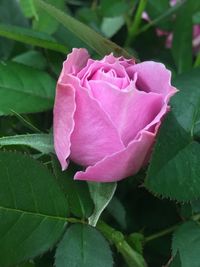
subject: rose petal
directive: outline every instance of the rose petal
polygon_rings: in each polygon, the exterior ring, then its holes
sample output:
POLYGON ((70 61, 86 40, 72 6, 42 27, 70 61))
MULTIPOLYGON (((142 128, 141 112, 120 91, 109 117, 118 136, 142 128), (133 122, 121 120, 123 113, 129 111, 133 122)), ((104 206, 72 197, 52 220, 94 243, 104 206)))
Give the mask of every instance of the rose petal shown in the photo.
POLYGON ((119 134, 117 130, 110 119, 104 111, 96 100, 90 96, 89 92, 84 88, 80 86, 79 80, 72 76, 67 78, 76 90, 76 110, 74 115, 75 125, 73 132, 71 136, 71 159, 75 162, 81 165, 85 166, 92 165, 106 156, 114 153, 124 148, 124 146, 120 138, 119 134))
POLYGON ((98 81, 102 82, 104 81, 114 85, 119 89, 123 89, 127 87, 129 85, 130 81, 128 76, 124 77, 119 77, 119 76, 115 69, 110 69, 109 67, 105 66, 99 69, 93 74, 88 82, 93 81, 98 81))
POLYGON ((139 139, 131 142, 128 147, 114 154, 110 155, 106 157, 102 160, 98 162, 93 166, 88 167, 84 172, 82 171, 76 173, 74 179, 80 180, 84 180, 100 182, 111 182, 120 180, 128 176, 133 175, 138 172, 138 171, 142 166, 149 151, 155 139, 155 135, 144 130, 141 134, 139 139))
POLYGON ((171 72, 168 70, 166 68, 163 64, 151 61, 148 61, 137 64, 136 64, 131 67, 129 67, 129 72, 132 71, 133 75, 136 71, 138 75, 137 83, 136 84, 138 89, 142 91, 150 92, 154 92, 160 94, 161 94, 168 100, 170 96, 174 94, 174 93, 178 91, 172 86, 171 85, 170 80, 171 82, 171 72))
POLYGON ((53 125, 54 135, 54 145, 57 156, 61 164, 63 170, 66 169, 68 164, 66 160, 69 156, 70 152, 70 137, 74 127, 74 122, 73 117, 75 110, 75 92, 73 88, 69 85, 66 85, 58 83, 56 93, 56 95, 54 107, 54 117, 53 115, 54 121, 53 125))
POLYGON ((65 61, 64 60, 62 71, 59 78, 58 82, 63 83, 67 83, 66 77, 67 74, 71 74, 75 75, 84 67, 85 67, 89 58, 89 55, 86 49, 81 48, 81 49, 74 48, 72 51, 72 53, 70 53, 65 61))
POLYGON ((94 97, 98 100, 102 107, 111 119, 118 131, 124 144, 127 145, 130 141, 134 139, 136 135, 154 119, 159 113, 164 103, 163 96, 158 94, 139 91, 135 88, 134 81, 128 90, 117 90, 111 85, 105 82, 99 81, 90 81, 90 87, 94 97))
POLYGON ((110 62, 97 61, 93 60, 89 59, 91 60, 88 60, 87 66, 80 71, 77 76, 81 81, 81 85, 86 88, 88 88, 88 81, 93 80, 102 80, 102 79, 118 86, 119 89, 127 87, 130 82, 129 76, 126 71, 124 66, 119 62, 121 61, 116 61, 112 63, 110 62), (112 74, 111 76, 111 72, 109 73, 112 69, 112 74), (113 76, 115 75, 116 77, 113 76))

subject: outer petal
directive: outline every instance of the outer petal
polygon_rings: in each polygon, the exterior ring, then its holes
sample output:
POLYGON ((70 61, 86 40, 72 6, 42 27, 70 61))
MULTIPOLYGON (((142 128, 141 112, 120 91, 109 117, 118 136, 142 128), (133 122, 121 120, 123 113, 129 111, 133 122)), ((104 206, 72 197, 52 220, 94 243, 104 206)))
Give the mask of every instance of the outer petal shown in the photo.
POLYGON ((69 156, 70 152, 70 137, 74 127, 74 122, 73 117, 75 110, 75 91, 73 87, 68 84, 69 82, 66 75, 70 73, 75 74, 81 70, 87 63, 89 55, 86 49, 73 49, 72 53, 68 55, 66 60, 63 65, 63 68, 58 81, 56 91, 56 95, 54 107, 54 117, 53 115, 54 121, 53 125, 54 131, 54 145, 56 153, 61 164, 63 171, 68 166, 67 161, 66 161, 69 156))
POLYGON ((138 172, 138 171, 142 166, 149 151, 150 150, 155 138, 155 134, 150 133, 145 131, 143 131, 140 136, 138 140, 133 140, 128 146, 128 147, 116 153, 106 157, 102 160, 98 162, 94 165, 87 168, 85 172, 80 171, 76 173, 74 179, 81 180, 86 180, 100 182, 111 182, 120 180, 134 174, 138 172))
POLYGON ((63 68, 59 78, 58 83, 68 83, 67 78, 67 74, 71 74, 75 75, 84 67, 85 67, 89 58, 89 55, 86 49, 81 48, 81 49, 74 48, 72 51, 73 52, 69 54, 67 58, 64 62, 63 64, 63 68))
POLYGON ((118 90, 113 87, 109 84, 104 82, 98 81, 90 81, 90 86, 94 97, 98 100, 102 107, 110 117, 114 124, 118 130, 124 144, 126 145, 135 138, 138 133, 154 120, 161 110, 164 103, 162 95, 154 93, 148 93, 136 90, 135 85, 133 81, 128 90, 118 90))
POLYGON ((171 72, 168 70, 166 68, 163 64, 151 61, 146 61, 135 65, 131 67, 129 67, 129 74, 131 70, 133 74, 137 71, 138 77, 136 85, 139 90, 149 92, 154 92, 160 94, 162 94, 164 98, 168 101, 169 97, 178 91, 172 86, 171 85, 171 72))
POLYGON ((74 89, 70 85, 58 84, 57 87, 55 102, 54 107, 54 117, 53 115, 54 120, 53 124, 54 136, 54 145, 57 156, 61 164, 63 170, 67 168, 67 161, 66 161, 69 156, 70 152, 70 137, 74 127, 74 122, 73 117, 75 110, 75 93, 74 89))
POLYGON ((112 154, 124 148, 124 146, 117 130, 110 119, 107 115, 103 110, 99 104, 89 93, 86 89, 80 86, 79 80, 72 76, 67 79, 71 79, 70 84, 72 84, 76 90, 76 109, 74 117, 75 122, 75 126, 73 132, 71 136, 71 159, 75 162, 81 165, 85 166, 92 165, 108 155, 112 154))

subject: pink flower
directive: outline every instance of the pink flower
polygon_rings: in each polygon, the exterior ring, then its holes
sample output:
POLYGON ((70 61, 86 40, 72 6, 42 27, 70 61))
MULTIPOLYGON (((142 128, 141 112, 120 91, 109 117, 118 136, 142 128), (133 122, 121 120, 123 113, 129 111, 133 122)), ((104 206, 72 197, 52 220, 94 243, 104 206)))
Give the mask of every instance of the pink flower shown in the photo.
POLYGON ((155 138, 162 119, 165 114, 169 109, 168 103, 171 96, 176 92, 175 88, 171 86, 171 72, 162 64, 151 61, 135 64, 134 59, 126 59, 122 57, 116 58, 111 54, 105 57, 101 60, 96 60, 90 59, 88 52, 84 49, 73 49, 73 53, 69 54, 65 62, 57 84, 56 96, 54 110, 54 137, 55 151, 64 171, 67 167, 69 158, 76 163, 85 167, 85 171, 76 172, 74 179, 89 180, 101 182, 110 182, 120 180, 128 176, 135 174, 148 161, 155 138))

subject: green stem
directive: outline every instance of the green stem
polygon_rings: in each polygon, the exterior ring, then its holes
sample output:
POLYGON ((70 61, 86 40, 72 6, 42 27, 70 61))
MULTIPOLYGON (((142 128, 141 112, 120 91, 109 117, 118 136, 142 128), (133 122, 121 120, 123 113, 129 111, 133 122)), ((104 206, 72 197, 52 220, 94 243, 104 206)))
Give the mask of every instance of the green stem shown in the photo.
POLYGON ((66 218, 66 221, 70 223, 76 223, 87 224, 87 222, 85 220, 76 218, 66 218))
POLYGON ((200 53, 198 53, 198 54, 195 61, 194 66, 195 67, 196 67, 200 66, 200 53))
POLYGON ((180 224, 177 224, 173 226, 159 232, 155 234, 151 235, 147 237, 146 237, 144 242, 146 243, 148 242, 156 239, 171 233, 174 232, 179 225, 180 224))
POLYGON ((99 221, 96 226, 98 230, 100 230, 105 237, 113 244, 116 246, 117 250, 121 253, 125 260, 129 267, 145 267, 147 266, 143 257, 138 252, 134 251, 131 247, 126 241, 124 235, 120 232, 109 226, 105 223, 101 221, 99 221))
POLYGON ((142 13, 144 10, 146 6, 147 0, 140 0, 139 3, 133 22, 129 29, 128 28, 129 33, 125 43, 125 46, 129 46, 136 35, 140 25, 141 21, 142 13))
MULTIPOLYGON (((164 236, 174 232, 180 225, 180 223, 178 223, 174 225, 157 233, 154 234, 147 237, 146 237, 144 242, 146 243, 148 242, 164 236)), ((197 215, 193 215, 190 219, 194 221, 199 221, 200 219, 200 214, 195 214, 197 215)))

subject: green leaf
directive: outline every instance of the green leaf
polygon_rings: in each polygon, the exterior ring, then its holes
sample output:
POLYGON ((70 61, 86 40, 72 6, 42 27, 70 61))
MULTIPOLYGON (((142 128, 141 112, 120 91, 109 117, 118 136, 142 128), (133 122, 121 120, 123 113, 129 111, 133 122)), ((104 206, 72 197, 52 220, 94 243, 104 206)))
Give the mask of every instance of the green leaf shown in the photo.
POLYGON ((190 221, 183 224, 176 230, 174 234, 172 246, 174 255, 178 252, 179 252, 181 264, 181 267, 199 267, 200 265, 200 259, 199 255, 200 251, 200 227, 198 223, 191 221, 190 221))
POLYGON ((0 138, 0 147, 3 146, 19 145, 23 145, 28 146, 41 152, 45 154, 52 153, 54 152, 53 141, 52 135, 48 134, 26 134, 24 135, 8 136, 0 138))
POLYGON ((0 36, 8 38, 17 41, 35 46, 37 46, 60 52, 66 54, 67 52, 67 48, 62 44, 57 43, 55 39, 49 35, 44 33, 39 32, 29 29, 23 28, 21 27, 8 25, 0 23, 0 36))
POLYGON ((127 225, 126 218, 126 212, 125 208, 118 198, 114 196, 109 203, 107 207, 107 209, 110 214, 118 223, 122 229, 126 229, 127 225))
POLYGON ((101 234, 95 229, 87 225, 76 224, 69 227, 58 247, 56 253, 55 263, 56 267, 77 267, 75 266, 82 267, 112 267, 113 263, 112 254, 108 244, 101 234))
POLYGON ((126 1, 116 0, 108 0, 110 1, 105 0, 101 0, 100 2, 100 6, 102 14, 105 17, 113 17, 123 15, 125 13, 129 10, 129 6, 127 2, 126 1))
POLYGON ((124 49, 109 40, 106 39, 96 32, 87 26, 70 16, 61 11, 62 10, 57 9, 51 5, 48 4, 41 0, 34 0, 37 4, 49 14, 62 24, 68 29, 76 35, 89 46, 93 49, 98 53, 103 56, 112 52, 117 55, 123 55, 126 57, 131 57, 124 49))
POLYGON ((200 93, 199 89, 200 85, 200 69, 198 68, 189 73, 178 76, 175 81, 176 86, 182 90, 172 99, 173 112, 170 112, 162 126, 157 140, 148 171, 145 183, 148 190, 159 196, 166 197, 180 201, 189 201, 194 200, 200 197, 200 182, 199 178, 200 174, 200 144, 195 140, 199 138, 198 129, 200 118, 200 93))
POLYGON ((92 199, 94 203, 94 209, 93 213, 89 218, 89 224, 95 227, 102 213, 111 200, 115 192, 117 185, 117 183, 104 183, 92 182, 88 182, 90 194, 92 199))
POLYGON ((182 73, 183 72, 191 69, 192 65, 192 31, 193 25, 192 21, 193 9, 193 1, 186 1, 185 3, 177 14, 176 20, 174 26, 173 37, 172 50, 172 54, 174 58, 177 67, 178 73, 182 73))
POLYGON ((38 112, 46 110, 52 108, 54 99, 55 85, 55 81, 46 73, 21 64, 16 63, 12 62, 6 63, 0 63, 0 115, 5 115, 12 114, 12 110, 18 113, 25 113, 38 112))
POLYGON ((26 65, 32 67, 42 70, 44 70, 47 66, 47 61, 46 59, 41 52, 32 50, 24 53, 20 54, 13 58, 12 57, 12 61, 26 65))
MULTIPOLYGON (((54 33, 57 29, 59 25, 58 21, 54 19, 46 12, 40 7, 36 5, 36 9, 38 16, 33 22, 33 28, 38 31, 43 32, 50 34, 54 33)), ((65 0, 46 0, 46 2, 56 7, 61 10, 64 10, 65 6, 65 0)))
POLYGON ((172 103, 174 110, 175 115, 177 120, 182 127, 189 133, 190 133, 191 137, 194 138, 198 137, 200 121, 200 90, 199 92, 200 84, 200 68, 196 68, 191 71, 177 76, 174 82, 175 86, 181 91, 172 99, 172 103))
POLYGON ((52 159, 52 161, 54 173, 57 179, 58 183, 63 191, 68 201, 69 205, 70 212, 76 216, 81 218, 88 217, 91 215, 94 206, 91 198, 90 195, 87 183, 83 181, 78 181, 73 179, 75 173, 75 169, 74 171, 70 165, 66 171, 62 171, 59 163, 54 156, 52 159))
POLYGON ((36 265, 35 264, 30 262, 26 262, 26 263, 18 265, 17 267, 36 267, 36 265))
POLYGON ((124 18, 123 16, 117 16, 119 17, 105 18, 107 17, 103 18, 102 24, 101 27, 102 34, 103 32, 105 36, 109 38, 110 38, 115 35, 118 31, 124 24, 125 23, 124 18))
POLYGON ((67 203, 65 198, 55 181, 54 177, 43 165, 29 157, 19 153, 3 152, 1 150, 0 155, 0 217, 0 266, 8 267, 36 256, 50 249, 61 236, 65 228, 67 211, 67 203))
POLYGON ((19 0, 19 3, 24 14, 27 18, 31 18, 36 17, 34 18, 38 20, 38 16, 35 6, 33 2, 33 0, 19 0))
MULTIPOLYGON (((0 0, 0 22, 12 25, 16 25, 26 27, 28 24, 26 19, 23 15, 16 0, 12 0, 6 1, 8 0, 0 0)), ((8 40, 4 38, 0 38, 0 58, 4 59, 4 60, 8 58, 10 55, 14 46, 14 42, 10 40, 8 40)))
POLYGON ((182 267, 180 259, 180 256, 178 252, 176 255, 170 263, 170 264, 166 266, 168 267, 182 267))
MULTIPOLYGON (((148 0, 147 2, 146 11, 149 16, 151 20, 153 20, 164 14, 170 7, 170 5, 169 0, 161 0, 163 1, 157 0, 148 0)), ((170 29, 170 23, 169 21, 166 21, 159 23, 156 25, 163 29, 168 30, 170 29)))

